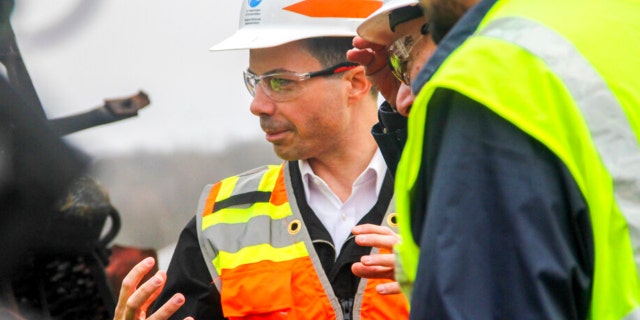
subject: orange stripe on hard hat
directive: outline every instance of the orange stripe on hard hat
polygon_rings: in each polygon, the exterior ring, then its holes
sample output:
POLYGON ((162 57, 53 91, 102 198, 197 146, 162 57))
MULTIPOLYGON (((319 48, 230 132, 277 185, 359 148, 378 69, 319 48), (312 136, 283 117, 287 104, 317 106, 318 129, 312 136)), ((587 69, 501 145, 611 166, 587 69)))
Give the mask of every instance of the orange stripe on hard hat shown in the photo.
POLYGON ((284 8, 282 9, 311 17, 334 18, 365 18, 382 6, 383 2, 379 0, 341 0, 337 1, 315 0, 304 0, 284 8))

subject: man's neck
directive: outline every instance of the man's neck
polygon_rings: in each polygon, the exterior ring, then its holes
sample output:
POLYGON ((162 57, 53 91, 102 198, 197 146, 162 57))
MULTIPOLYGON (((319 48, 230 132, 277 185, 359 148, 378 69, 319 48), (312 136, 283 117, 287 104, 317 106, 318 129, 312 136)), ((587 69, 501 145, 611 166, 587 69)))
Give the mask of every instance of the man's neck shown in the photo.
POLYGON ((307 160, 315 175, 321 178, 343 203, 351 195, 353 183, 368 166, 377 149, 375 144, 355 147, 344 152, 339 155, 327 156, 309 159, 307 160))

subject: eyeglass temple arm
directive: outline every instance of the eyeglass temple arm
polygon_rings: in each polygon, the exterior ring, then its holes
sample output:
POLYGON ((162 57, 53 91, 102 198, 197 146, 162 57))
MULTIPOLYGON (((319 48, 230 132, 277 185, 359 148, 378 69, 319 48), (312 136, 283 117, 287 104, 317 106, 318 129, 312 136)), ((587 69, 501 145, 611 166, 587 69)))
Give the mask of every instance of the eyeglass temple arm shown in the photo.
POLYGON ((331 75, 347 71, 356 67, 360 64, 352 62, 351 62, 343 62, 327 69, 322 70, 315 72, 309 73, 309 77, 322 76, 331 75))

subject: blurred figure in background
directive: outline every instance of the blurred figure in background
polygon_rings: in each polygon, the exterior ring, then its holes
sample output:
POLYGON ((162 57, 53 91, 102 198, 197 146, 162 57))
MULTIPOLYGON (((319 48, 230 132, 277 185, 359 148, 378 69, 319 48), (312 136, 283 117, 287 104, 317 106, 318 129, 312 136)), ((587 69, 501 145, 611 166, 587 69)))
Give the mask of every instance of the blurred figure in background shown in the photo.
MULTIPOLYGON (((87 165, 87 158, 63 142, 38 110, 39 106, 30 104, 10 84, 6 74, 1 74, 0 79, 0 250, 3 255, 0 265, 0 304, 3 309, 0 314, 20 318, 21 311, 16 301, 11 282, 16 271, 25 265, 31 252, 47 245, 42 236, 47 233, 49 217, 57 210, 56 204, 66 193, 73 181, 83 173, 87 165)), ((0 39, 2 39, 3 54, 10 31, 9 16, 13 8, 13 1, 0 0, 0 39)), ((3 60, 3 69, 8 69, 3 60)))
MULTIPOLYGON (((40 221, 54 210, 55 204, 65 193, 72 181, 82 174, 87 164, 87 158, 65 144, 52 129, 37 110, 38 106, 29 105, 18 95, 3 73, 0 77, 0 216, 2 220, 0 234, 3 238, 0 244, 4 257, 0 263, 0 276, 5 277, 12 271, 25 249, 37 244, 35 242, 39 233, 38 229, 44 227, 40 221)), ((9 16, 13 8, 13 1, 0 0, 0 31, 3 32, 9 28, 9 16)))
MULTIPOLYGON (((89 163, 88 157, 65 143, 59 135, 122 119, 122 115, 110 115, 104 110, 95 109, 94 114, 105 115, 96 117, 67 117, 55 122, 47 118, 21 56, 9 18, 14 2, 1 0, 0 5, 0 60, 3 72, 0 76, 0 229, 0 252, 4 253, 0 266, 0 303, 4 307, 3 312, 30 319, 110 319, 115 307, 115 298, 105 274, 105 266, 109 260, 108 244, 116 235, 120 226, 118 212, 111 206, 107 193, 94 181, 84 175, 89 163), (110 229, 103 233, 107 218, 111 218, 110 229), (69 301, 73 301, 73 308, 69 308, 69 301), (70 130, 58 130, 63 127, 70 130)), ((125 98, 106 102, 111 106, 126 103, 125 98)))

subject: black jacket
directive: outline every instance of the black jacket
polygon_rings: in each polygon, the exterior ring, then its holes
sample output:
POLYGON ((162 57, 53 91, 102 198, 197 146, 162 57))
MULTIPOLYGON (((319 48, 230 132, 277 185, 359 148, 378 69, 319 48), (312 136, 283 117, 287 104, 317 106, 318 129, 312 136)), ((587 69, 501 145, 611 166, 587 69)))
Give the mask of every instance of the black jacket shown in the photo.
POLYGON ((380 107, 378 111, 379 122, 372 127, 372 134, 381 152, 391 174, 395 176, 395 172, 403 149, 406 142, 407 134, 407 118, 394 111, 389 104, 385 101, 380 107))

